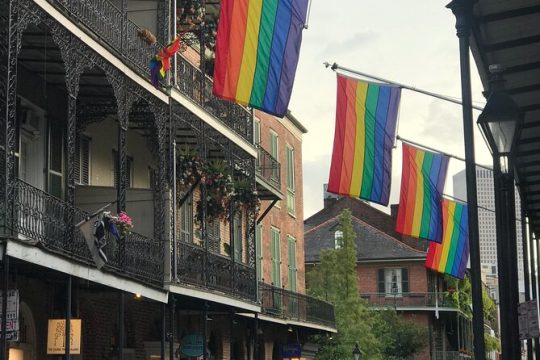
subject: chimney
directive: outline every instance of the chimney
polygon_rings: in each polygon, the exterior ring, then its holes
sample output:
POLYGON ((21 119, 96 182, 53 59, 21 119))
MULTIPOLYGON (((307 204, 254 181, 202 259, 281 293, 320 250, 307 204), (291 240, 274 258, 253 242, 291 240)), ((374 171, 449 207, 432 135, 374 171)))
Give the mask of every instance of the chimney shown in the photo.
POLYGON ((397 219, 397 215, 399 206, 399 204, 391 204, 390 208, 391 210, 391 216, 393 219, 397 219))
POLYGON ((326 208, 328 207, 340 198, 340 196, 334 194, 327 191, 328 184, 323 184, 323 194, 324 208, 326 208))

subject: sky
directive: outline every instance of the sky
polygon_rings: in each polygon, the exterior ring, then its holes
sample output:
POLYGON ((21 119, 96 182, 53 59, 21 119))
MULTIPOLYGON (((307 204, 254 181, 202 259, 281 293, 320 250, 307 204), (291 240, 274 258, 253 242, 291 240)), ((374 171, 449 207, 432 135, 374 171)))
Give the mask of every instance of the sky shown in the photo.
MULTIPOLYGON (((424 0, 383 0, 373 1, 345 0, 335 1, 312 0, 307 29, 303 33, 303 39, 294 87, 289 108, 293 114, 309 131, 303 138, 303 152, 304 219, 323 208, 323 186, 328 180, 335 124, 336 90, 336 74, 322 65, 325 61, 414 87, 461 99, 460 71, 458 41, 455 29, 455 16, 444 6, 450 1, 424 0)), ((401 137, 450 154, 464 157, 463 127, 461 106, 403 89, 402 93, 397 133, 401 137)), ((393 152, 391 203, 398 203, 401 174, 401 142, 393 152)), ((481 106, 485 103, 476 66, 471 55, 472 96, 474 104, 481 106)), ((491 164, 489 151, 475 123, 476 163, 491 164)), ((464 168, 463 162, 451 159, 445 189, 446 194, 453 195, 451 176, 464 168)), ((473 115, 475 122, 480 112, 474 111, 473 115)))

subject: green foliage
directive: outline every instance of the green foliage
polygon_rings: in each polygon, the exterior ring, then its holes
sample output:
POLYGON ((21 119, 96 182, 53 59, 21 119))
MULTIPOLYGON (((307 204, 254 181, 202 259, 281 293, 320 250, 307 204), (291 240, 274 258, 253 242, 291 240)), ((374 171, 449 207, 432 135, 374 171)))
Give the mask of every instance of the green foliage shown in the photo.
MULTIPOLYGON (((448 287, 448 289, 445 294, 451 305, 458 307, 469 319, 472 319, 472 312, 471 308, 472 300, 472 290, 470 281, 467 276, 462 280, 457 279, 449 276, 444 277, 448 287)), ((484 321, 494 325, 497 318, 497 310, 496 305, 492 298, 490 297, 485 288, 482 288, 483 311, 484 321)), ((494 350, 500 351, 500 342, 497 338, 493 337, 488 334, 484 334, 485 350, 486 352, 490 352, 494 350)))
POLYGON ((364 301, 359 297, 356 268, 356 235, 353 229, 351 211, 346 209, 339 215, 339 229, 343 234, 341 248, 323 250, 320 255, 320 263, 307 273, 308 291, 310 295, 323 299, 332 303, 335 307, 336 326, 338 331, 331 339, 320 335, 314 339, 320 346, 316 360, 337 360, 350 359, 355 343, 358 342, 364 359, 390 359, 389 354, 393 354, 401 359, 401 354, 408 356, 424 347, 427 337, 423 329, 409 321, 402 320, 395 312, 388 312, 370 311, 364 301))
POLYGON ((422 349, 427 345, 428 335, 428 329, 417 324, 410 320, 407 320, 397 315, 396 311, 390 310, 378 312, 378 321, 376 322, 373 330, 378 339, 381 339, 381 354, 384 359, 404 359, 408 358, 416 352, 422 349))

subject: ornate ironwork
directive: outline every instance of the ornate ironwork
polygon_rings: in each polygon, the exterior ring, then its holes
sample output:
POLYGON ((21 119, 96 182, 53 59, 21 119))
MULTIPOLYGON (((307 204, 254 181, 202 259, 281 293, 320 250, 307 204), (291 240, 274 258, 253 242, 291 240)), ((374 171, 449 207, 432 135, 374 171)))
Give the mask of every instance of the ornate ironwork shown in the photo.
POLYGON ((259 285, 259 293, 263 313, 273 316, 299 321, 303 321, 335 327, 335 318, 333 305, 324 301, 314 298, 310 296, 294 292, 279 288, 260 282, 259 285))
MULTIPOLYGON (((8 225, 20 241, 38 244, 48 251, 61 254, 79 262, 87 264, 93 264, 92 258, 86 243, 79 229, 75 229, 75 234, 66 235, 73 226, 65 221, 67 212, 73 212, 75 222, 82 220, 89 214, 75 207, 18 179, 15 184, 14 215, 15 220, 8 225)), ((133 232, 120 241, 125 244, 125 252, 121 254, 115 241, 110 241, 107 250, 109 261, 103 270, 110 271, 154 285, 162 284, 163 278, 163 271, 164 263, 162 242, 150 239, 133 232), (121 263, 125 258, 125 264, 121 263)))
POLYGON ((261 176, 277 189, 280 189, 281 180, 280 177, 280 163, 267 151, 261 146, 257 145, 258 156, 257 158, 256 169, 257 173, 261 176))

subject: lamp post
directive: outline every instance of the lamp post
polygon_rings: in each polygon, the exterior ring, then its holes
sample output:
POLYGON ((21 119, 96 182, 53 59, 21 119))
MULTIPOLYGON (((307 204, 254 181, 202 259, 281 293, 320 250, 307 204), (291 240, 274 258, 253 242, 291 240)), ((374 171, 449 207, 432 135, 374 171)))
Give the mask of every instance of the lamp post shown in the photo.
POLYGON ((519 359, 521 355, 518 327, 518 318, 517 311, 519 299, 517 253, 514 181, 512 162, 512 153, 516 128, 520 115, 519 109, 513 100, 504 90, 504 81, 500 75, 501 69, 497 66, 489 66, 494 78, 490 82, 489 94, 486 106, 478 118, 478 122, 493 154, 494 179, 497 243, 497 255, 499 284, 502 360, 519 359))
POLYGON ((360 360, 361 358, 361 352, 358 343, 356 343, 354 348, 352 352, 354 360, 360 360))

